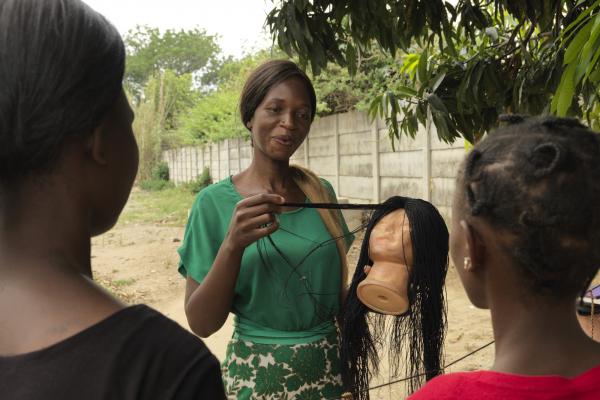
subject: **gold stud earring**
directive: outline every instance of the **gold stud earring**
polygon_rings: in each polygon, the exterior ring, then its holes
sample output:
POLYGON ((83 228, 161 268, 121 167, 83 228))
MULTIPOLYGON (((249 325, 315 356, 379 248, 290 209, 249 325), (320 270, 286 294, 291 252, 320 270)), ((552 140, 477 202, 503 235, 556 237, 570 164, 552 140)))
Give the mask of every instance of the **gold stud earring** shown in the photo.
POLYGON ((470 257, 466 256, 465 258, 464 256, 464 261, 463 266, 466 271, 468 271, 472 270, 473 267, 472 262, 470 257))

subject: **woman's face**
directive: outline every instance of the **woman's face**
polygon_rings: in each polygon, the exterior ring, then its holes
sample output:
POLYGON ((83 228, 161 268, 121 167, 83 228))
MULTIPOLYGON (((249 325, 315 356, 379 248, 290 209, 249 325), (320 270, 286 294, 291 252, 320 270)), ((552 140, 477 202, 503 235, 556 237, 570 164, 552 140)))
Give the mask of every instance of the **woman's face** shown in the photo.
POLYGON ((129 196, 138 169, 139 153, 132 127, 134 116, 126 96, 123 91, 115 104, 104 119, 101 126, 102 132, 104 166, 98 174, 95 184, 94 192, 97 193, 94 207, 96 212, 93 224, 93 234, 100 234, 111 228, 116 222, 129 196))
POLYGON ((272 160, 279 161, 287 161, 301 144, 309 132, 312 119, 311 112, 310 99, 304 82, 298 78, 291 78, 272 87, 257 108, 247 126, 251 131, 255 155, 261 154, 272 160))

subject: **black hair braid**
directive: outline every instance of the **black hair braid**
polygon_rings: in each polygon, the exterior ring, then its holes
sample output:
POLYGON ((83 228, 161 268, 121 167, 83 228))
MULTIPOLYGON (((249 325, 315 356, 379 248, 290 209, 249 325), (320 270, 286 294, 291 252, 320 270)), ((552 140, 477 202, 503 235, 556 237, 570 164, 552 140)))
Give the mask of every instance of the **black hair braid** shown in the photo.
MULTIPOLYGON (((411 348, 420 351, 410 351, 409 375, 413 376, 424 373, 428 380, 442 373, 443 359, 443 342, 445 334, 446 320, 446 305, 444 297, 444 282, 448 267, 448 231, 442 217, 434 206, 427 202, 419 199, 407 199, 406 211, 411 224, 411 236, 415 256, 411 280, 410 294, 414 297, 411 303, 414 307, 410 315, 414 322, 410 324, 415 334, 419 328, 422 335, 411 334, 411 348), (422 355, 423 359, 418 359, 422 355)), ((410 391, 416 390, 423 381, 410 380, 410 391)))
MULTIPOLYGON (((345 304, 341 311, 340 320, 341 337, 340 342, 340 355, 342 367, 342 378, 346 389, 352 391, 353 397, 357 400, 370 398, 367 391, 372 374, 378 374, 379 360, 374 336, 370 330, 367 315, 369 310, 359 299, 356 294, 358 285, 366 276, 363 267, 374 263, 369 257, 369 242, 371 233, 374 227, 382 218, 393 210, 388 208, 374 211, 367 225, 356 267, 345 304), (373 369, 369 369, 369 361, 371 362, 373 369)), ((397 201, 398 208, 404 207, 404 201, 397 201)), ((392 203, 391 198, 383 204, 392 203)), ((382 323, 375 323, 377 327, 382 323)))
POLYGON ((502 114, 498 116, 498 120, 500 123, 513 124, 520 123, 524 121, 524 120, 528 118, 527 116, 518 114, 502 114))
POLYGON ((505 247, 521 268, 524 278, 531 288, 543 295, 566 296, 579 292, 600 267, 600 137, 575 119, 544 117, 524 119, 496 130, 476 146, 466 159, 462 182, 468 210, 471 215, 483 217, 510 237, 505 247))
POLYGON ((344 384, 357 400, 369 398, 368 386, 372 374, 378 374, 379 356, 378 350, 389 342, 390 373, 397 377, 402 368, 408 377, 408 390, 412 392, 420 387, 423 382, 441 373, 443 361, 442 357, 446 323, 446 306, 443 287, 448 265, 448 232, 442 217, 432 204, 422 200, 399 197, 392 197, 383 204, 389 207, 374 212, 367 227, 359 258, 341 317, 341 332, 340 349, 344 384), (356 290, 361 281, 365 279, 364 266, 373 264, 368 252, 370 235, 374 227, 386 214, 403 207, 410 224, 414 258, 408 289, 410 308, 406 314, 394 317, 373 313, 358 299, 356 290))

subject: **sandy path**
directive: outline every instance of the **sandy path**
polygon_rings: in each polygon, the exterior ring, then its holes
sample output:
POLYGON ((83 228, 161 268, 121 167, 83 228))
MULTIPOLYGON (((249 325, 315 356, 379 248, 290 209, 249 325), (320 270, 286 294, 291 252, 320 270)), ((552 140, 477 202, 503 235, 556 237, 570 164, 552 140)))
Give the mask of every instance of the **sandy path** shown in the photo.
MULTIPOLYGON (((183 236, 183 228, 131 224, 118 226, 107 234, 94 239, 93 244, 93 267, 95 278, 129 303, 146 303, 188 328, 183 308, 183 301, 185 282, 177 272, 178 257, 176 251, 183 236)), ((448 331, 446 343, 446 363, 450 362, 490 341, 492 337, 489 312, 472 308, 463 291, 455 271, 451 269, 448 276, 446 288, 449 307, 448 312, 448 331)), ((489 367, 493 358, 493 345, 458 363, 447 371, 469 370, 489 367)), ((232 318, 229 318, 223 328, 204 341, 217 357, 223 360, 227 343, 232 333, 232 318)), ((402 398, 403 385, 398 384, 373 391, 372 399, 402 398)), ((375 379, 373 383, 387 382, 393 379, 382 365, 382 376, 375 379)), ((350 251, 351 266, 355 262, 358 252, 357 246, 350 251)))

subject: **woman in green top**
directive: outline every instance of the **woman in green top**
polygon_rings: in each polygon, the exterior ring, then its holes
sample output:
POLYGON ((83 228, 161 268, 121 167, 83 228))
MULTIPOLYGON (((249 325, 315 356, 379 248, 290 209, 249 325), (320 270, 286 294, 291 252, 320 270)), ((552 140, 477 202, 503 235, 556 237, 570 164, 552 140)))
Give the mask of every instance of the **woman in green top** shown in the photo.
POLYGON ((289 159, 306 137, 315 114, 316 96, 310 80, 293 62, 277 60, 265 63, 251 74, 241 96, 240 106, 242 121, 250 132, 253 149, 253 161, 247 169, 206 188, 198 195, 189 218, 183 244, 179 250, 181 259, 179 270, 187 279, 185 310, 191 329, 201 337, 207 337, 221 328, 230 312, 235 313, 235 328, 223 366, 223 375, 228 395, 232 398, 314 399, 339 398, 342 391, 335 317, 338 313, 347 275, 345 253, 353 239, 340 213, 306 208, 292 209, 281 206, 285 202, 336 202, 332 186, 306 169, 289 165, 289 159))

